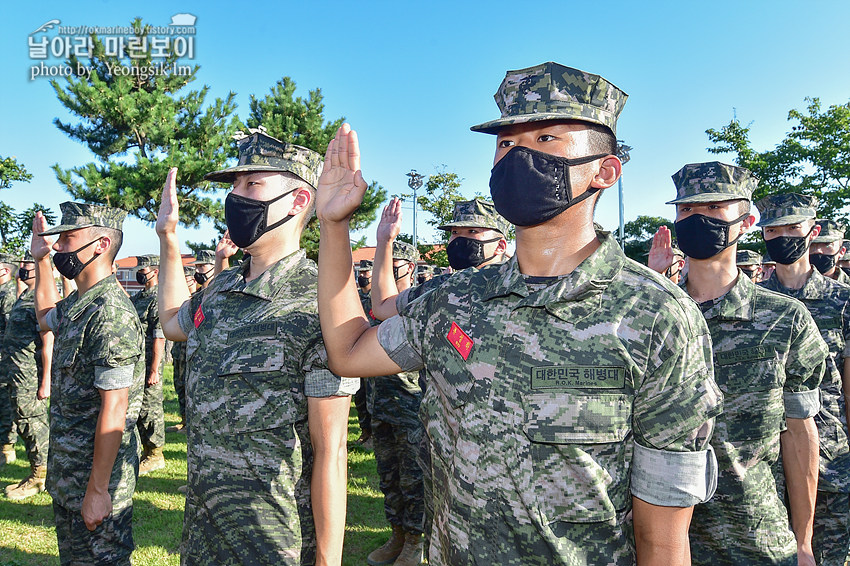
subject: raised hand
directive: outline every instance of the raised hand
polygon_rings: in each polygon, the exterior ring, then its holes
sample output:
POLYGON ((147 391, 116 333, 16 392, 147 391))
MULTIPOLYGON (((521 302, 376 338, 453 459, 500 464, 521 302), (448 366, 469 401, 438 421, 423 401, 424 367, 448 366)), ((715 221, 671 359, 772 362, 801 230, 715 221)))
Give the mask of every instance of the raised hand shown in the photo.
POLYGON ((361 203, 367 186, 360 169, 360 157, 357 133, 346 123, 339 128, 335 137, 330 143, 326 153, 323 170, 318 185, 316 203, 317 215, 320 221, 338 222, 347 221, 361 203))
POLYGON ((51 238, 43 236, 38 236, 38 234, 47 230, 48 228, 47 222, 41 211, 37 211, 33 220, 30 252, 35 260, 38 261, 48 256, 50 252, 53 243, 51 238))
POLYGON ((157 218, 156 225, 156 233, 160 236, 176 234, 176 229, 179 218, 179 208, 177 198, 176 183, 177 167, 172 167, 169 171, 163 187, 162 201, 157 218))
POLYGON ((672 235, 668 227, 661 225, 653 237, 652 244, 648 256, 648 267, 657 272, 663 274, 673 263, 672 235))
POLYGON ((217 258, 225 260, 236 254, 239 249, 232 241, 229 236, 229 230, 226 230, 220 241, 218 243, 216 247, 215 254, 217 258))
POLYGON ((377 230, 376 238, 380 242, 384 243, 392 241, 397 237, 400 232, 402 217, 401 200, 394 197, 390 201, 384 208, 382 214, 377 230))

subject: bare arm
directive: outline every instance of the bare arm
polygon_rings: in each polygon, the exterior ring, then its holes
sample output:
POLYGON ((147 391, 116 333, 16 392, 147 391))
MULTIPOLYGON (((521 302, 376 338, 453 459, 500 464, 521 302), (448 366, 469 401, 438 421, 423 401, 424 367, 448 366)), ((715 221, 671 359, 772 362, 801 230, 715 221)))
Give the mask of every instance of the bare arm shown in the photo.
POLYGON ((166 339, 162 338, 155 338, 153 344, 151 367, 150 371, 147 377, 147 385, 150 386, 156 385, 160 381, 161 377, 159 374, 159 369, 164 355, 166 339))
POLYGON ((691 564, 688 531, 693 509, 692 507, 664 507, 651 504, 633 496, 633 511, 634 533, 637 555, 637 564, 641 566, 648 565, 687 566, 691 564))
POLYGON ((845 401, 845 417, 848 428, 850 428, 850 401, 850 377, 850 358, 846 358, 843 360, 842 383, 842 389, 845 401))
POLYGON ((377 229, 376 240, 376 251, 373 269, 373 277, 371 293, 373 315, 379 320, 385 320, 397 314, 396 301, 398 290, 393 274, 392 245, 400 230, 402 216, 401 209, 401 201, 394 197, 388 205, 384 207, 381 220, 377 229))
POLYGON ((53 266, 49 255, 52 241, 46 237, 36 235, 48 229, 46 220, 41 212, 37 212, 33 220, 31 244, 31 253, 36 263, 35 310, 40 329, 44 331, 50 330, 45 321, 48 312, 54 308, 59 301, 60 297, 53 278, 53 266))
POLYGON ((184 341, 188 338, 179 325, 177 315, 180 308, 190 297, 185 281, 176 228, 179 217, 179 211, 176 190, 176 180, 177 168, 170 168, 163 190, 162 202, 156 224, 156 231, 160 240, 160 258, 158 294, 158 309, 161 327, 167 338, 176 341, 184 341))
POLYGON ((320 241, 318 295, 319 311, 323 337, 328 354, 330 367, 336 374, 366 376, 393 375, 402 369, 391 360, 378 342, 376 329, 371 329, 358 298, 354 279, 349 234, 349 218, 360 204, 367 186, 359 169, 359 149, 356 134, 344 123, 328 148, 317 194, 317 214, 320 221, 320 241))
POLYGON ((815 565, 811 543, 813 531, 813 521, 817 491, 819 448, 818 431, 812 418, 800 419, 786 418, 787 428, 780 436, 782 461, 785 473, 788 496, 790 505, 791 525, 796 537, 798 549, 798 565, 815 565))
POLYGON ((311 482, 311 499, 317 538, 317 565, 340 565, 345 527, 347 483, 347 424, 351 399, 350 395, 324 398, 308 398, 308 415, 310 435, 314 453, 314 461, 311 482))
POLYGON ((49 331, 41 331, 42 345, 41 355, 42 365, 42 374, 37 393, 37 399, 45 399, 50 397, 51 385, 52 358, 54 339, 54 334, 49 331))
POLYGON ((112 500, 108 490, 111 473, 119 450, 124 429, 128 402, 128 388, 112 390, 98 390, 101 397, 101 407, 96 426, 94 441, 94 452, 91 472, 83 501, 81 513, 87 528, 92 532, 112 511, 112 500))

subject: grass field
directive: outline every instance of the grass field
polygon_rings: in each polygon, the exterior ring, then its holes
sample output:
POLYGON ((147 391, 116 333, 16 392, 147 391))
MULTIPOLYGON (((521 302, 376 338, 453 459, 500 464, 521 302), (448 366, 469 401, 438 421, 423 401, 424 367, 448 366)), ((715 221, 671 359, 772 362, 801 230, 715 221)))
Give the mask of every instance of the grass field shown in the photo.
MULTIPOLYGON (((133 555, 133 565, 138 566, 179 565, 177 552, 181 535, 184 498, 177 490, 186 480, 186 448, 184 435, 168 432, 165 445, 166 468, 139 479, 134 499, 134 535, 137 548, 133 555)), ((349 423, 349 469, 348 506, 343 564, 353 566, 366 564, 366 554, 389 538, 390 530, 385 520, 373 453, 360 447, 354 441, 360 433, 353 405, 349 423)), ((58 566, 58 551, 52 514, 52 500, 47 493, 21 502, 11 502, 0 493, 0 566, 58 566)), ((20 440, 16 447, 18 460, 0 469, 0 487, 19 481, 28 475, 29 468, 23 446, 20 440)), ((177 402, 172 383, 172 368, 167 366, 165 372, 165 407, 166 427, 178 421, 177 402)))

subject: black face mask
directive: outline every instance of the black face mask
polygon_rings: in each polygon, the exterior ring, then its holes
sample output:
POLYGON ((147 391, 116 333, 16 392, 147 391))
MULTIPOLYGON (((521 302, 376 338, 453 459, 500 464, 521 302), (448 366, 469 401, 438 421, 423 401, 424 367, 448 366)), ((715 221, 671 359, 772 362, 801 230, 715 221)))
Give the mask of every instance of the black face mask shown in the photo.
POLYGON ((265 233, 279 227, 294 217, 289 215, 271 225, 267 225, 269 205, 283 198, 297 189, 293 189, 277 197, 267 201, 262 201, 241 196, 231 193, 227 195, 225 203, 225 219, 229 232, 230 238, 237 247, 244 248, 250 246, 265 233))
POLYGON ((829 272, 836 266, 837 260, 837 253, 834 255, 811 253, 809 259, 812 265, 822 274, 829 272))
POLYGON ((486 259, 484 256, 484 244, 498 241, 503 238, 498 237, 487 240, 480 240, 464 237, 457 237, 449 243, 446 249, 449 263, 452 268, 456 270, 462 270, 471 267, 477 267, 495 257, 495 254, 486 259))
POLYGON ((197 284, 202 285, 211 278, 210 272, 206 272, 202 273, 196 271, 193 275, 194 280, 197 284))
POLYGON ((601 154, 572 159, 552 155, 517 145, 512 149, 493 167, 489 184, 491 194, 496 210, 507 220, 516 226, 531 226, 545 222, 558 215, 570 207, 592 196, 598 189, 591 188, 575 199, 570 184, 569 167, 589 163, 608 154, 601 154))
POLYGON ((372 279, 364 276, 358 276, 357 281, 358 286, 362 288, 366 287, 370 284, 371 280, 372 279))
POLYGON ((699 214, 694 214, 680 221, 674 223, 678 243, 681 250, 688 257, 699 260, 707 259, 716 255, 735 243, 741 237, 742 232, 733 240, 729 241, 729 230, 731 226, 740 222, 749 216, 749 211, 735 220, 729 221, 724 221, 699 214))
POLYGON ((742 268, 738 268, 751 280, 754 280, 758 271, 757 269, 754 270, 742 268))
POLYGON ((143 285, 145 285, 150 279, 149 275, 150 276, 152 277, 152 273, 145 274, 139 271, 137 271, 135 275, 136 280, 138 284, 143 285))
POLYGON ((81 273, 84 268, 98 257, 97 254, 85 263, 81 263, 78 256, 78 252, 86 248, 99 241, 101 239, 96 239, 72 252, 57 252, 53 258, 54 264, 58 272, 65 278, 73 280, 81 273))
POLYGON ((22 281, 26 281, 34 277, 35 269, 19 268, 18 273, 18 278, 22 281))
POLYGON ((410 275, 410 271, 409 270, 405 273, 401 275, 399 275, 399 270, 404 267, 406 267, 407 264, 399 266, 394 266, 393 269, 393 275, 395 280, 397 281, 402 278, 410 275))
POLYGON ((665 276, 669 279, 681 273, 681 269, 678 270, 674 272, 672 271, 674 266, 677 264, 675 263, 668 267, 665 271, 665 276))
POLYGON ((418 276, 417 280, 419 284, 423 284, 426 280, 425 276, 423 275, 419 275, 421 276, 418 276))
POLYGON ((782 236, 774 238, 770 240, 765 240, 766 249, 771 259, 775 261, 779 264, 788 265, 793 264, 805 254, 809 247, 808 236, 812 233, 813 228, 804 236, 782 236))

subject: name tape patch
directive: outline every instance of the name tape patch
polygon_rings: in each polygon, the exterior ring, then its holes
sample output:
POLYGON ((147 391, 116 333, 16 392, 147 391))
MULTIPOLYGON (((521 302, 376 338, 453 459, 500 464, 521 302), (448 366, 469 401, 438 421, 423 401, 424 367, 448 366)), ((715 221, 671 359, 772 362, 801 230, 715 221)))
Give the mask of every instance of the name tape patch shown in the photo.
POLYGON ((564 365, 566 366, 545 366, 532 368, 531 377, 531 383, 532 389, 621 389, 625 387, 625 367, 606 366, 564 365))
POLYGON ((749 361, 764 359, 772 357, 773 352, 764 346, 756 346, 747 348, 737 348, 733 350, 725 352, 717 352, 715 355, 715 365, 720 366, 749 361))
POLYGON ((473 346, 473 340, 454 322, 452 322, 449 332, 446 336, 446 338, 449 342, 466 362, 473 346))
POLYGON ((202 324, 205 318, 202 309, 202 305, 199 306, 194 315, 193 319, 194 325, 196 329, 202 324))
POLYGON ((228 342, 230 343, 252 337, 267 336, 275 336, 278 332, 278 322, 261 322, 238 328, 233 330, 228 333, 228 342))

